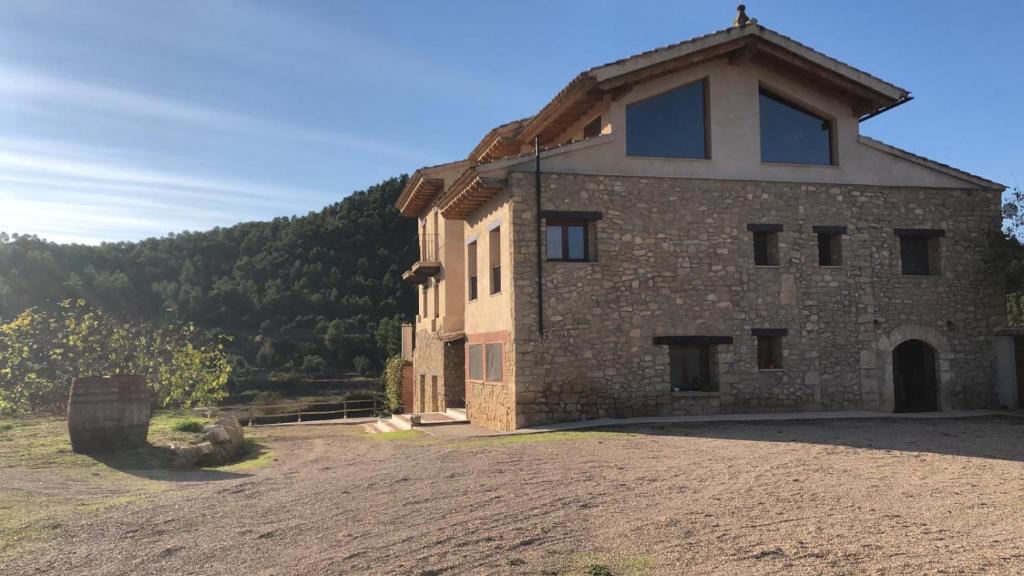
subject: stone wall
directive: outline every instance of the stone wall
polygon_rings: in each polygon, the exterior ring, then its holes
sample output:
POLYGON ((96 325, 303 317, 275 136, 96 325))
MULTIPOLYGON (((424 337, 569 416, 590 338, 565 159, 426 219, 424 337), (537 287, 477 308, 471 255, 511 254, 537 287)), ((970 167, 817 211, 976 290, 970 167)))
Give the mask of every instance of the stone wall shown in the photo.
MULTIPOLYGON (((492 430, 509 431, 516 429, 516 399, 514 381, 515 367, 514 363, 515 357, 510 333, 506 331, 493 332, 467 335, 466 346, 478 344, 501 343, 503 350, 502 362, 503 380, 499 382, 480 382, 469 379, 468 362, 465 367, 465 377, 467 384, 467 416, 472 423, 492 430)), ((463 356, 468 361, 468 350, 463 356)))
POLYGON ((463 340, 447 341, 442 340, 437 333, 425 330, 417 331, 413 360, 413 404, 405 407, 407 412, 443 412, 448 407, 454 407, 462 404, 465 392, 464 367, 464 351, 463 340), (433 377, 437 377, 437 388, 432 387, 433 377), (421 388, 421 377, 424 384, 421 388))
POLYGON ((892 409, 891 350, 909 334, 923 334, 939 352, 942 409, 973 408, 996 404, 991 337, 1004 308, 997 290, 986 283, 982 260, 988 233, 1000 226, 999 194, 990 191, 554 174, 544 174, 544 210, 601 211, 604 217, 592 226, 597 261, 585 263, 544 262, 545 337, 538 336, 534 190, 532 173, 510 173, 509 182, 513 212, 515 389, 518 426, 609 416, 803 410, 892 409), (654 346, 652 337, 669 335, 732 336, 734 344, 717 346, 719 394, 696 396, 670 392, 667 346, 654 346), (899 241, 894 228, 941 228, 942 275, 914 277, 901 275, 899 241), (755 328, 786 328, 789 334, 783 338, 784 370, 763 372, 757 369, 755 328), (778 267, 755 267, 749 223, 781 224, 778 267), (819 267, 816 237, 811 226, 848 226, 842 241, 843 267, 819 267))

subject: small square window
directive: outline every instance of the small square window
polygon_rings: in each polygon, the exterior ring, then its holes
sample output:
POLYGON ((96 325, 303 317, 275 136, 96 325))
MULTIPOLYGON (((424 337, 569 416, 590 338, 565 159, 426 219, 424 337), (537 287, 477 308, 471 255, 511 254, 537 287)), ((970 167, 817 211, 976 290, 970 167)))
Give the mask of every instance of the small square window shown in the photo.
POLYGON ((468 345, 468 375, 470 380, 480 381, 484 381, 484 347, 480 344, 468 345))
POLYGON ((583 129, 583 138, 586 139, 592 138, 601 135, 602 129, 602 119, 600 115, 586 125, 583 129))
POLYGON ((819 266, 843 266, 842 241, 842 235, 838 233, 818 233, 818 256, 819 266))
POLYGON ((757 335, 757 358, 759 370, 771 370, 782 369, 783 365, 782 344, 782 336, 772 335, 757 335))
POLYGON ((716 374, 716 346, 704 344, 696 345, 673 345, 669 346, 670 372, 670 379, 672 390, 681 391, 704 391, 711 392, 718 391, 718 384, 716 374))
POLYGON ((589 260, 589 243, 588 224, 584 222, 570 222, 547 221, 547 248, 549 261, 566 261, 585 262, 589 260))
POLYGON ((754 261, 757 266, 779 266, 779 234, 775 231, 753 231, 754 257, 754 261))
POLYGON ((936 235, 929 236, 923 235, 900 235, 901 267, 902 275, 937 275, 941 273, 940 264, 940 237, 936 235))

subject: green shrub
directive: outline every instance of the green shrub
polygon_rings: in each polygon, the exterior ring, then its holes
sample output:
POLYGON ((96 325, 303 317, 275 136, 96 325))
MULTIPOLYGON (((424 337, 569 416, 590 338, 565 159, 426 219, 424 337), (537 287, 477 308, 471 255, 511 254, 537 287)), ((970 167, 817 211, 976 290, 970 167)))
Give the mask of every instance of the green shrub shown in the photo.
POLYGON ((194 418, 188 418, 177 422, 172 427, 173 430, 178 432, 195 433, 202 433, 206 422, 202 420, 194 418))
POLYGON ((358 375, 364 376, 368 373, 371 365, 371 361, 368 357, 360 355, 353 358, 353 366, 358 375))
POLYGON ((259 391, 252 394, 252 403, 259 404, 270 404, 278 402, 282 400, 283 396, 281 392, 274 390, 262 390, 264 391, 259 391))
POLYGON ((386 363, 384 371, 382 375, 382 383, 387 400, 388 406, 391 411, 395 411, 401 404, 402 370, 405 364, 405 360, 398 354, 389 358, 386 363))

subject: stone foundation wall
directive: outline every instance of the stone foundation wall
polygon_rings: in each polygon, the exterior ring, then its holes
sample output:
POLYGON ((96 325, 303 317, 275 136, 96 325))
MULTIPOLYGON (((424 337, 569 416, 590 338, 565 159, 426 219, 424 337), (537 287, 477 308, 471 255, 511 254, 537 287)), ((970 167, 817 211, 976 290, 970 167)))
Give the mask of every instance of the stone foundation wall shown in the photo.
POLYGON ((518 426, 609 416, 816 410, 892 410, 891 350, 909 334, 922 334, 939 353, 942 409, 972 408, 995 405, 992 333, 1004 314, 999 291, 987 283, 983 262, 987 235, 1000 226, 999 194, 987 191, 553 174, 543 175, 544 210, 601 211, 604 217, 592 225, 595 263, 544 262, 545 336, 538 336, 534 189, 532 173, 511 173, 509 178, 513 216, 513 234, 515 394, 518 426), (653 345, 655 335, 732 336, 733 344, 716 346, 719 392, 703 397, 670 392, 668 347, 653 345), (941 229, 941 276, 914 277, 901 275, 900 244, 894 228, 941 229), (750 223, 781 224, 778 267, 754 267, 750 223), (785 328, 782 371, 758 371, 754 328, 785 328), (817 237, 811 226, 845 226, 842 267, 819 267, 817 237))
POLYGON ((406 406, 407 412, 442 412, 449 406, 453 407, 462 405, 465 392, 464 367, 464 349, 462 340, 446 342, 442 340, 437 333, 423 330, 417 332, 415 348, 413 354, 412 388, 413 402, 411 406, 406 406), (437 388, 433 387, 433 377, 437 377, 437 388))
MULTIPOLYGON (((503 380, 499 382, 483 382, 471 380, 469 376, 468 362, 464 365, 464 374, 467 385, 467 416, 472 423, 490 429, 500 431, 510 431, 516 429, 516 400, 514 380, 515 370, 515 356, 509 331, 493 332, 467 335, 465 346, 480 344, 501 343, 503 348, 502 367, 503 380)), ((468 361, 468 349, 464 354, 464 358, 468 361)))

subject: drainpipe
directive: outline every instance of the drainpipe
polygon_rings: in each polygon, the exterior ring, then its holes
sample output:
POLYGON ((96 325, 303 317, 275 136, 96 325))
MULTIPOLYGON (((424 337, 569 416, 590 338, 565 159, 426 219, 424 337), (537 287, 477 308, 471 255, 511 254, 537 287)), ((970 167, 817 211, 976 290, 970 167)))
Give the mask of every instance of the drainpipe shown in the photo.
POLYGON ((535 191, 536 213, 537 269, 538 318, 539 333, 543 338, 544 332, 543 278, 542 243, 541 204, 541 186, 540 155, 539 136, 535 136, 535 191))

